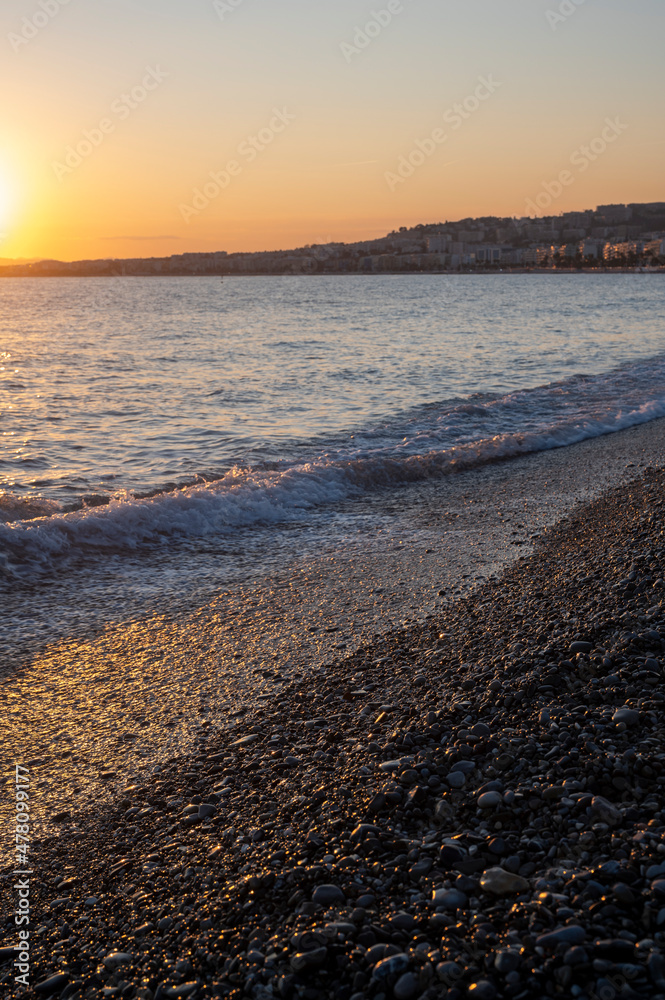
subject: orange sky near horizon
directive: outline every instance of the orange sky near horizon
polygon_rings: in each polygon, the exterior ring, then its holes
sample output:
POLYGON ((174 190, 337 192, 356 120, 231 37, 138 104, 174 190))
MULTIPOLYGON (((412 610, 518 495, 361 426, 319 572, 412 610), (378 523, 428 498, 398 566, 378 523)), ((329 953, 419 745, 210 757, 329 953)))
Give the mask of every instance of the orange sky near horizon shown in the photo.
POLYGON ((403 225, 485 215, 524 216, 539 194, 547 215, 609 203, 665 200, 661 162, 665 140, 660 79, 665 12, 659 0, 564 2, 469 0, 464 4, 434 0, 343 0, 328 9, 294 0, 270 6, 266 0, 208 0, 186 7, 181 0, 103 0, 94 5, 58 0, 7 0, 0 15, 5 54, 0 70, 3 92, 13 95, 0 110, 0 258, 83 258, 157 256, 200 250, 256 250, 374 238, 403 225))

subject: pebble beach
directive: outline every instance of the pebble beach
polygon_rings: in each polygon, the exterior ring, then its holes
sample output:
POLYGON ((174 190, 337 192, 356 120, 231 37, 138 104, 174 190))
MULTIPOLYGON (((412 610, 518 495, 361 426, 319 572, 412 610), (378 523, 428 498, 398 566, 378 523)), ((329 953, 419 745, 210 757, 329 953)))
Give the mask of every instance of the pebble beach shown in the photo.
MULTIPOLYGON (((665 997, 665 848, 663 690, 665 639, 665 469, 655 466, 577 508, 541 534, 531 554, 423 621, 390 630, 281 685, 279 696, 253 702, 228 724, 204 725, 186 754, 175 753, 149 774, 99 800, 74 798, 51 820, 59 830, 31 843, 31 995, 62 997, 270 997, 354 1000, 579 997, 665 997)), ((6 997, 21 996, 14 983, 14 888, 5 868, 0 984, 6 997)))

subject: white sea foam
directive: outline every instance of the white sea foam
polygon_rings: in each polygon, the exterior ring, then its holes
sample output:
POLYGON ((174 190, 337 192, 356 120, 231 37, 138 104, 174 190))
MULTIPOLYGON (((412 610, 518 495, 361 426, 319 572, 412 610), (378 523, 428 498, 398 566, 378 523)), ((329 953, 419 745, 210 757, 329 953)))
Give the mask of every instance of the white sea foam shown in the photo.
POLYGON ((492 398, 488 396, 421 408, 394 421, 360 430, 345 442, 339 441, 307 462, 278 464, 270 469, 233 469, 219 480, 142 499, 119 497, 106 506, 0 524, 0 568, 8 578, 29 577, 90 553, 120 552, 177 539, 229 534, 240 528, 301 520, 310 509, 332 504, 369 490, 423 480, 518 455, 565 446, 665 416, 665 359, 659 358, 594 377, 578 376, 542 387, 492 398))

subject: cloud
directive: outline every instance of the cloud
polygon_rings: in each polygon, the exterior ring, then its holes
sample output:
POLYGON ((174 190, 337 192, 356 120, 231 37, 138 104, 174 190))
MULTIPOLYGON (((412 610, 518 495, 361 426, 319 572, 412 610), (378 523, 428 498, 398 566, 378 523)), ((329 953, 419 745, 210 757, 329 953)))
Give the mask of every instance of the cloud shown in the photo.
POLYGON ((152 241, 175 240, 181 239, 181 237, 173 235, 147 236, 111 236, 101 237, 101 239, 108 241, 152 241))
POLYGON ((375 164, 380 161, 376 160, 366 160, 362 161, 358 161, 335 164, 331 165, 334 167, 350 167, 366 165, 375 164))

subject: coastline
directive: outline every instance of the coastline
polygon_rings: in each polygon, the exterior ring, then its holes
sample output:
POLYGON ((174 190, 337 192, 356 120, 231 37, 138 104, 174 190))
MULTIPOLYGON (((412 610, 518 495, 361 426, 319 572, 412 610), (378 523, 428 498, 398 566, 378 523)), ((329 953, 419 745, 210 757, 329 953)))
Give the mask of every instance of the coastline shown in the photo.
POLYGON ((621 274, 634 274, 665 275, 665 267, 651 268, 632 266, 606 268, 586 267, 527 268, 506 266, 493 268, 423 269, 386 269, 379 272, 347 271, 331 272, 317 272, 306 269, 289 272, 282 270, 262 270, 242 272, 199 273, 183 271, 168 274, 148 271, 128 274, 120 272, 114 273, 94 273, 18 274, 4 273, 0 266, 0 278, 46 279, 51 278, 176 278, 183 277, 206 278, 215 280, 260 277, 373 277, 385 275, 447 275, 452 276, 487 275, 594 274, 612 275, 621 274))
MULTIPOLYGON (((195 751, 165 763, 95 808, 72 805, 59 837, 34 842, 34 925, 33 982, 64 973, 52 996, 80 980, 82 996, 97 996, 102 988, 135 985, 135 996, 240 996, 449 997, 478 996, 540 998, 549 982, 585 998, 622 978, 638 996, 665 997, 662 920, 662 753, 665 546, 663 530, 665 471, 651 471, 583 505, 542 535, 533 554, 425 621, 377 637, 313 670, 286 678, 277 704, 273 694, 238 713, 231 726, 202 726, 195 751)), ((2 896, 12 895, 5 877, 2 896)))
MULTIPOLYGON (((435 619, 530 550, 539 535, 580 504, 596 497, 609 487, 628 482, 639 468, 660 463, 665 447, 665 418, 571 446, 527 455, 398 490, 381 491, 338 507, 333 524, 325 507, 319 514, 323 535, 314 524, 300 525, 280 537, 255 531, 239 537, 226 555, 214 539, 210 546, 193 545, 93 562, 88 568, 3 592, 3 639, 0 645, 0 697, 8 708, 0 719, 0 741, 8 759, 36 760, 40 791, 31 811, 32 835, 38 839, 58 831, 50 818, 81 797, 106 805, 128 784, 140 781, 175 755, 186 756, 207 730, 242 725, 245 713, 283 696, 283 692, 390 632, 435 619)), ((0 800, 0 824, 11 823, 12 801, 0 800)), ((8 853, 0 848, 0 866, 8 853)))

